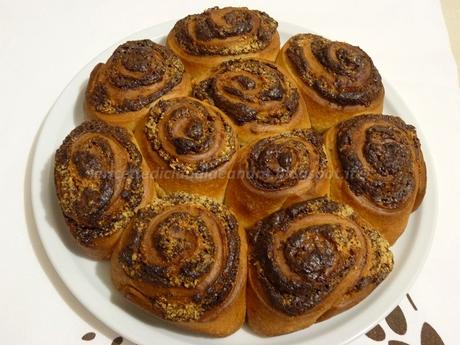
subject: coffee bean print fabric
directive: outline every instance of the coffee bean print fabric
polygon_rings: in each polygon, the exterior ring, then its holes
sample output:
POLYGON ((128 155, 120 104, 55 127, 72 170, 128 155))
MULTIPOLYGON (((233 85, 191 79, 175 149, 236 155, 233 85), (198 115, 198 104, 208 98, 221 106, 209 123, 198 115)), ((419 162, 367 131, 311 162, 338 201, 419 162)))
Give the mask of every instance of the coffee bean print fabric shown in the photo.
POLYGON ((110 341, 108 338, 101 334, 99 337, 96 337, 96 333, 94 332, 88 332, 86 333, 81 336, 82 344, 87 343, 93 345, 99 344, 116 345, 137 345, 124 339, 120 336, 115 337, 110 341))
POLYGON ((112 342, 112 345, 119 345, 123 343, 123 338, 119 336, 120 337, 116 337, 112 342))
POLYGON ((400 335, 402 335, 406 334, 407 330, 407 323, 404 314, 399 306, 397 306, 385 319, 385 320, 391 329, 396 333, 400 335))
POLYGON ((93 332, 89 332, 85 334, 84 334, 81 339, 85 341, 90 341, 94 339, 95 337, 95 333, 93 332))
POLYGON ((427 316, 418 311, 416 304, 408 293, 405 299, 397 306, 378 324, 371 329, 366 333, 367 341, 362 341, 361 337, 355 344, 376 344, 401 345, 444 345, 442 338, 431 324, 423 319, 427 316))

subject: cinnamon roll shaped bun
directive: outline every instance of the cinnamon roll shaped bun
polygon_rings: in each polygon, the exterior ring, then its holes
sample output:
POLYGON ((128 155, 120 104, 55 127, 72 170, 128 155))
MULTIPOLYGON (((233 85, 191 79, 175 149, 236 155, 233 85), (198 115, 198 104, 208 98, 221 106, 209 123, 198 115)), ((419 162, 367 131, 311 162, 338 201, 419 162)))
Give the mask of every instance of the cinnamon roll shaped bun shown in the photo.
POLYGON ((172 53, 168 48, 146 39, 147 40, 129 41, 119 46, 106 63, 98 63, 91 73, 86 92, 85 103, 86 111, 90 117, 101 119, 111 124, 124 126, 132 130, 140 119, 145 116, 154 102, 161 97, 185 96, 189 93, 190 83, 190 78, 179 58, 172 53))
POLYGON ((175 193, 154 202, 138 212, 129 228, 123 235, 112 256, 112 280, 116 288, 127 298, 159 318, 169 321, 180 327, 196 332, 216 336, 226 336, 238 330, 245 320, 245 293, 247 270, 246 258, 247 252, 245 234, 241 231, 235 218, 223 205, 204 197, 183 193, 175 193))
POLYGON ((391 271, 393 263, 392 255, 388 248, 388 243, 349 207, 324 198, 319 198, 298 203, 274 213, 258 223, 249 233, 249 251, 247 309, 249 326, 257 333, 269 336, 284 334, 308 327, 317 321, 328 312, 343 310, 361 300, 391 271), (372 244, 369 234, 376 238, 376 245, 372 244))
POLYGON ((73 130, 66 138, 56 153, 55 160, 54 174, 57 197, 65 219, 71 233, 84 253, 93 258, 100 259, 109 259, 114 246, 133 216, 136 209, 151 201, 156 196, 154 184, 148 169, 132 137, 124 128, 111 126, 99 120, 85 122, 73 130))
POLYGON ((305 104, 295 85, 277 66, 269 62, 249 59, 247 60, 233 60, 224 62, 208 74, 205 79, 193 87, 193 95, 214 105, 224 112, 233 122, 236 126, 240 140, 243 144, 271 135, 294 129, 310 128, 310 121, 305 104))
POLYGON ((305 130, 297 130, 262 139, 241 149, 226 191, 225 202, 236 215, 242 226, 247 228, 253 225, 257 221, 282 207, 291 203, 327 195, 329 188, 329 181, 327 161, 323 146, 322 136, 310 129, 305 130))
POLYGON ((190 97, 183 97, 166 100, 161 100, 152 108, 143 125, 136 130, 136 135, 159 184, 167 193, 181 191, 203 195, 222 201, 230 172, 236 157, 236 151, 238 147, 238 141, 231 124, 224 114, 217 108, 190 97))
POLYGON ((178 21, 167 37, 167 45, 184 63, 187 69, 196 79, 200 79, 203 74, 210 68, 224 61, 237 58, 254 58, 274 61, 280 49, 280 39, 277 30, 278 23, 265 13, 243 7, 239 8, 233 7, 220 8, 215 7, 207 10, 200 14, 190 15, 178 21))
POLYGON ((312 127, 321 132, 355 115, 366 113, 381 113, 383 109, 384 89, 379 72, 375 67, 370 57, 361 48, 342 42, 331 41, 318 35, 308 34, 299 34, 290 38, 281 49, 277 62, 280 66, 284 67, 296 82, 304 97, 310 116, 312 127))
POLYGON ((331 185, 331 197, 350 205, 363 217, 382 233, 392 245, 405 229, 411 212, 419 206, 424 196, 426 187, 426 169, 420 144, 414 127, 406 124, 398 117, 383 115, 362 115, 346 121, 330 129, 325 135, 325 143, 327 151, 333 170, 331 185))

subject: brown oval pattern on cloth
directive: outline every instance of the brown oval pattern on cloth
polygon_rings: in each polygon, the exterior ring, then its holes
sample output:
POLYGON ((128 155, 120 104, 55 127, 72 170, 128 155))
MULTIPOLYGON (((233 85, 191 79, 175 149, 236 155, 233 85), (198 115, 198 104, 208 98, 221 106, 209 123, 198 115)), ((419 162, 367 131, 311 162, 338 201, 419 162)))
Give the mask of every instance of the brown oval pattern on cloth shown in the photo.
POLYGON ((400 307, 398 305, 385 319, 390 328, 396 333, 400 335, 404 335, 407 331, 407 323, 404 315, 400 307))
POLYGON ((94 332, 89 332, 85 334, 84 334, 81 339, 85 341, 90 341, 94 339, 96 335, 94 332))
POLYGON ((421 345, 444 345, 444 343, 439 335, 436 331, 429 323, 425 322, 422 327, 421 334, 421 345))
POLYGON ((112 342, 112 345, 119 345, 123 343, 123 338, 120 336, 116 337, 112 342))
POLYGON ((380 325, 376 325, 376 326, 366 333, 366 336, 373 340, 378 341, 383 341, 385 338, 385 333, 383 329, 380 325))
POLYGON ((392 340, 391 339, 388 343, 388 345, 410 345, 404 342, 392 340))

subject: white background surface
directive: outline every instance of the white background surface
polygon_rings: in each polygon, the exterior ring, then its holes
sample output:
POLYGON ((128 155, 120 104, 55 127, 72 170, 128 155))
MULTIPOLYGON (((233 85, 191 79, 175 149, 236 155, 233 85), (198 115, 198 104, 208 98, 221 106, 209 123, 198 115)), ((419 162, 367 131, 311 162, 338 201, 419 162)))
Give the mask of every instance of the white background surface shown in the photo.
MULTIPOLYGON (((410 292, 419 310, 414 323, 427 321, 436 328, 446 344, 460 344, 456 322, 460 300, 459 250, 460 246, 460 223, 458 202, 460 169, 459 161, 460 99, 456 72, 439 3, 427 0, 342 1, 334 3, 322 0, 297 2, 284 0, 235 2, 221 1, 132 1, 51 1, 33 2, 0 0, 0 100, 1 104, 0 139, 0 179, 1 205, 0 227, 2 234, 0 257, 0 344, 14 345, 45 344, 80 344, 83 333, 94 331, 98 335, 90 344, 109 344, 116 335, 91 316, 70 294, 51 268, 38 239, 30 210, 28 188, 29 153, 41 122, 56 98, 73 76, 92 58, 112 43, 135 31, 171 19, 179 18, 217 4, 245 5, 264 10, 277 19, 308 27, 324 36, 360 45, 373 59, 380 72, 395 86, 417 119, 434 159, 439 185, 439 207, 437 231, 431 254, 417 282, 410 292)), ((355 344, 377 344, 363 336, 355 344)), ((414 333, 414 345, 420 331, 412 331, 409 317, 409 331, 414 333)), ((408 340, 394 335, 391 339, 408 340)))

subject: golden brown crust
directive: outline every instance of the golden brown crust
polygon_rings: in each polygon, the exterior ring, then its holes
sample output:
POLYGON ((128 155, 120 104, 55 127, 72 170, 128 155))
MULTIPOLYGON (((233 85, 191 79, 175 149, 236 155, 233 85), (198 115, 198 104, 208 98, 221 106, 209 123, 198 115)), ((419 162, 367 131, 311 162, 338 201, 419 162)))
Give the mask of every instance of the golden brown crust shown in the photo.
POLYGON ((184 63, 187 70, 198 80, 210 68, 219 64, 224 61, 237 58, 259 58, 274 61, 279 51, 280 45, 279 35, 277 31, 277 22, 263 12, 242 7, 231 7, 221 8, 215 7, 198 14, 188 16, 178 21, 167 37, 167 45, 184 63))
POLYGON ((388 248, 388 243, 376 233, 375 243, 381 243, 381 246, 371 244, 368 225, 349 207, 324 198, 320 198, 299 203, 274 213, 257 224, 249 233, 249 266, 247 303, 248 322, 250 327, 259 334, 270 336, 284 334, 308 327, 330 310, 336 308, 349 299, 357 298, 353 291, 371 290, 366 288, 371 282, 376 285, 388 274, 392 267, 384 266, 383 262, 392 262, 392 255, 388 248), (384 255, 384 260, 369 252, 370 248, 384 255))
POLYGON ((426 187, 426 175, 425 164, 414 126, 406 125, 399 117, 381 115, 361 115, 348 120, 329 130, 325 135, 325 143, 333 171, 331 182, 331 198, 349 204, 378 230, 382 233, 392 245, 405 229, 410 213, 416 208, 423 198, 426 187))
POLYGON ((251 226, 257 221, 284 206, 300 201, 326 195, 329 190, 329 181, 327 161, 323 146, 322 137, 312 129, 306 129, 287 132, 275 136, 262 139, 244 148, 240 151, 227 188, 225 202, 237 216, 242 226, 246 228, 251 226))
POLYGON ((238 145, 237 137, 231 124, 225 115, 217 108, 190 97, 181 97, 167 100, 161 100, 153 107, 143 123, 136 130, 136 135, 159 184, 167 192, 184 191, 208 196, 222 201, 230 172, 236 157, 238 145))
POLYGON ((190 330, 216 336, 226 336, 240 328, 245 318, 246 248, 244 233, 240 229, 234 216, 222 205, 209 199, 184 193, 176 193, 158 200, 139 211, 135 217, 129 229, 125 232, 112 257, 112 279, 116 287, 129 299, 158 317, 190 330))
POLYGON ((317 35, 309 34, 299 34, 290 38, 282 48, 276 62, 288 71, 299 87, 304 97, 313 127, 321 132, 353 116, 364 113, 380 113, 383 109, 384 88, 380 76, 371 59, 365 52, 358 47, 342 42, 334 42, 317 35))
POLYGON ((148 168, 135 144, 131 135, 123 128, 110 126, 101 121, 94 120, 85 122, 73 130, 66 138, 60 148, 56 151, 54 173, 57 196, 66 222, 74 238, 85 253, 93 258, 106 259, 110 257, 113 247, 119 238, 123 230, 130 221, 136 209, 152 199, 156 195, 148 168))
POLYGON ((222 63, 209 73, 204 80, 194 86, 193 95, 214 105, 224 112, 233 122, 236 126, 240 140, 244 145, 261 138, 297 128, 309 128, 310 124, 308 114, 303 100, 293 82, 273 63, 266 61, 250 59, 244 60, 233 60, 222 63))
POLYGON ((392 270, 394 265, 394 259, 389 247, 388 241, 377 231, 370 228, 365 229, 367 253, 366 262, 362 270, 360 278, 354 286, 350 289, 335 303, 333 307, 320 317, 319 321, 325 320, 346 310, 361 302, 365 298, 387 277, 392 270))
POLYGON ((189 91, 190 85, 190 78, 179 58, 172 53, 168 48, 146 39, 147 40, 129 41, 119 46, 105 64, 99 63, 91 73, 86 92, 85 103, 85 110, 91 118, 98 118, 112 124, 124 126, 132 130, 139 120, 146 114, 153 103, 161 97, 169 97, 186 95, 189 91))

